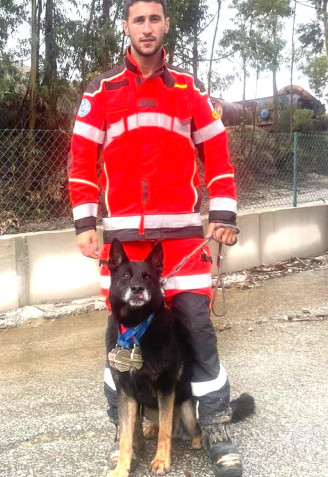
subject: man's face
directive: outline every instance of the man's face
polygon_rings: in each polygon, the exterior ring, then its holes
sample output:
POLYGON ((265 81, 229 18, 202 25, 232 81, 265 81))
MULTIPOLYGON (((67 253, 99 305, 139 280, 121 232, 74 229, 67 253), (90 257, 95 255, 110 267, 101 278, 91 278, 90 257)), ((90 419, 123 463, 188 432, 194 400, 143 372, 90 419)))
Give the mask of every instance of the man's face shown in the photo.
POLYGON ((138 1, 129 8, 129 15, 127 20, 123 22, 125 34, 130 37, 132 51, 135 57, 150 57, 157 54, 157 53, 162 47, 164 39, 164 35, 169 32, 169 18, 164 17, 163 9, 161 4, 154 2, 150 2, 138 1))

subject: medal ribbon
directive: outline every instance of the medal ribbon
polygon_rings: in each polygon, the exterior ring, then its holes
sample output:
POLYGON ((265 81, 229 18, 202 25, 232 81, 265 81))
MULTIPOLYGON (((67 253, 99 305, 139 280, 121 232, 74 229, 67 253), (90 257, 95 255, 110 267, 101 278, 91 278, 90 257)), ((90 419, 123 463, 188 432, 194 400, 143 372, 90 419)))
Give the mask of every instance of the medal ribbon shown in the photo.
POLYGON ((139 347, 139 340, 143 335, 147 329, 154 318, 155 314, 151 314, 148 319, 144 321, 140 324, 135 327, 129 328, 123 333, 119 332, 117 346, 121 347, 128 350, 134 345, 139 347))

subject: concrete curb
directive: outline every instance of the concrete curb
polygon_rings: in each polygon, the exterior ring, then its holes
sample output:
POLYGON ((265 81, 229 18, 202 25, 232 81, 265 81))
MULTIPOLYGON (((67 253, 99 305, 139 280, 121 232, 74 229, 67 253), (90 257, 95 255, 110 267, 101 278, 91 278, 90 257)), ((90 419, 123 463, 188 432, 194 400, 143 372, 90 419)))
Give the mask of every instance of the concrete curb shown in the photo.
POLYGON ((85 299, 75 300, 69 302, 50 304, 46 304, 34 306, 27 306, 9 311, 0 315, 0 330, 3 329, 12 328, 37 322, 39 320, 48 320, 88 313, 95 311, 99 311, 106 310, 105 302, 103 297, 98 296, 85 299))
MULTIPOLYGON (((76 245, 75 233, 73 229, 0 236, 0 313, 27 306, 34 306, 40 308, 41 304, 71 301, 96 296, 99 292, 99 267, 98 260, 93 260, 82 256, 76 245)), ((295 257, 304 257, 314 256, 328 250, 328 205, 321 203, 301 206, 296 208, 275 209, 241 212, 238 217, 238 224, 241 230, 236 247, 225 247, 224 254, 225 259, 223 271, 230 273, 265 264, 269 264, 295 257)), ((211 241, 210 246, 213 256, 217 256, 217 242, 211 241)), ((102 242, 102 231, 99 227, 98 234, 100 247, 102 242)), ((213 263, 212 274, 217 275, 217 267, 213 263)), ((203 216, 203 223, 206 228, 207 217, 203 216)))

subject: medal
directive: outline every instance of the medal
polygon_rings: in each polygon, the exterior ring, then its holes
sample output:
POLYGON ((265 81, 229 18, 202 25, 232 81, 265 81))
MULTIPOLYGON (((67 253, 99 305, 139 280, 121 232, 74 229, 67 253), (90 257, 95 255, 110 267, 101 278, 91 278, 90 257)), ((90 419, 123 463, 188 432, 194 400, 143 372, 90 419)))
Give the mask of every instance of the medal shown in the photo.
POLYGON ((140 370, 143 365, 143 360, 140 348, 138 346, 131 349, 126 349, 117 346, 108 354, 108 358, 110 366, 120 372, 125 372, 131 370, 133 367, 140 370))
POLYGON ((108 358, 110 366, 120 372, 130 371, 132 368, 141 369, 143 365, 143 360, 141 350, 139 344, 139 340, 148 328, 156 314, 152 314, 145 320, 135 327, 127 328, 124 333, 121 333, 119 328, 118 335, 118 339, 116 347, 108 354, 108 358))

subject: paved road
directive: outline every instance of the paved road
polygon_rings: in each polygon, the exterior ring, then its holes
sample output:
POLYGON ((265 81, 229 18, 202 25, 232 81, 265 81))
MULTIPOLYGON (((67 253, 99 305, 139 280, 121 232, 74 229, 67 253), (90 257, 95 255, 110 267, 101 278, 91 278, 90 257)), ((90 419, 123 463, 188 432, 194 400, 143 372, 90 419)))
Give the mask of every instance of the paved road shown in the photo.
MULTIPOLYGON (((245 477, 328 477, 328 425, 327 420, 328 398, 328 319, 328 270, 306 272, 264 282, 259 287, 246 290, 229 290, 228 295, 228 314, 219 322, 215 321, 216 328, 230 322, 231 328, 218 332, 221 359, 229 373, 234 397, 245 390, 254 395, 257 403, 257 415, 231 427, 232 434, 243 456, 245 477), (296 316, 322 321, 293 321, 296 316), (311 314, 302 313, 305 307, 311 314)), ((36 323, 32 326, 0 331, 0 477, 103 477, 106 472, 109 444, 113 438, 113 432, 107 420, 105 400, 102 393, 102 381, 104 358, 104 335, 106 323, 106 312, 36 323)), ((190 451, 186 443, 174 443, 171 476, 205 477, 211 475, 210 466, 202 451, 190 451)), ((153 442, 147 442, 142 462, 134 477, 149 476, 149 464, 155 451, 153 442)))

